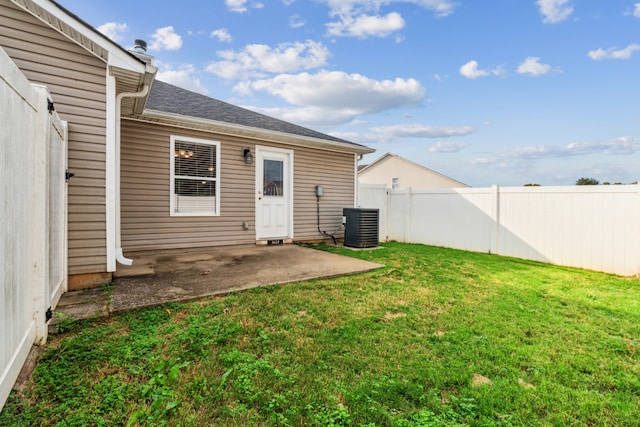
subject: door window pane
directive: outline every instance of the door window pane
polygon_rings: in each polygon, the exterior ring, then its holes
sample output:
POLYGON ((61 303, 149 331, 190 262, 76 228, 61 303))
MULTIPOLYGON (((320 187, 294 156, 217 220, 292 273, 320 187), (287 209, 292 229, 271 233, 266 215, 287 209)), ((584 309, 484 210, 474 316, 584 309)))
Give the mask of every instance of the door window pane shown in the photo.
POLYGON ((283 191, 283 171, 284 161, 268 160, 264 159, 263 176, 263 196, 276 196, 280 197, 284 196, 283 191))

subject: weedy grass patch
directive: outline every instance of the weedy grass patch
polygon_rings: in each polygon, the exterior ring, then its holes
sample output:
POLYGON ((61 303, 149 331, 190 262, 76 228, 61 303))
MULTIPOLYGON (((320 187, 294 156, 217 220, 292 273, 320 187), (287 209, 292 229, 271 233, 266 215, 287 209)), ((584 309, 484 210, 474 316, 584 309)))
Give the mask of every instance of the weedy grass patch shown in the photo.
POLYGON ((104 320, 76 323, 50 341, 31 382, 21 394, 13 393, 0 416, 0 425, 123 425, 356 426, 567 425, 637 425, 640 402, 640 285, 638 280, 502 257, 419 245, 388 243, 381 250, 359 251, 320 245, 320 249, 381 263, 387 267, 358 275, 261 288, 203 300, 136 311, 104 320))

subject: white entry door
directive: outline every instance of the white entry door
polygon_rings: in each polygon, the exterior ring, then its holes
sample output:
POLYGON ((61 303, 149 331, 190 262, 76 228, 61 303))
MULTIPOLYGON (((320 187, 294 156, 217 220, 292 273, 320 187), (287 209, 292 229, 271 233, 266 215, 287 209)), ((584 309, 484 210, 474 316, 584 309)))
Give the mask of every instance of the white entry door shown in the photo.
POLYGON ((256 228, 257 240, 276 240, 293 238, 293 203, 292 188, 293 154, 292 150, 286 150, 257 146, 256 151, 256 228))

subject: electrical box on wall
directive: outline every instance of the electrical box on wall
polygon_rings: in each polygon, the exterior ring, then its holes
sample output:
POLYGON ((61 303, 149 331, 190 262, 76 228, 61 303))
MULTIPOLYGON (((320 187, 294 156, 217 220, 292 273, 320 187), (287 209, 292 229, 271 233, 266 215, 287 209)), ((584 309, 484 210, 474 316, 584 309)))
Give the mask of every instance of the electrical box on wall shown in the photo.
POLYGON ((316 185, 315 188, 315 194, 318 198, 319 197, 323 196, 323 187, 319 185, 316 185))

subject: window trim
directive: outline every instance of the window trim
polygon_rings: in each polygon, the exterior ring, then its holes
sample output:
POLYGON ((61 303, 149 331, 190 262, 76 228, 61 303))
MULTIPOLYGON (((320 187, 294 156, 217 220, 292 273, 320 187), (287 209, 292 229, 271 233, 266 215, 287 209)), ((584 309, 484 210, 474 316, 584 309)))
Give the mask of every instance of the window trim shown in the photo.
POLYGON ((220 161, 221 143, 217 141, 174 135, 170 135, 170 149, 169 153, 170 161, 170 204, 169 208, 171 217, 197 217, 220 216, 220 161), (215 179, 209 179, 215 183, 215 212, 175 212, 175 181, 176 177, 175 172, 175 157, 174 155, 176 142, 183 142, 215 146, 215 166, 216 174, 215 179))

